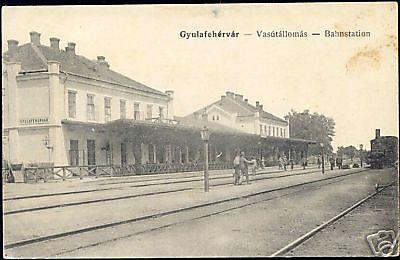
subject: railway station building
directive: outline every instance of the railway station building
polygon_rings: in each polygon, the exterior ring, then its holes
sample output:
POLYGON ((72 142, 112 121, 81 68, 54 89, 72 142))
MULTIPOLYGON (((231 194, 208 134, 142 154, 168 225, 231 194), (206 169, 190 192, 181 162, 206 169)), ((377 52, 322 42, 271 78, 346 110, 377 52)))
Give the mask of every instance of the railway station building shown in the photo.
POLYGON ((247 133, 258 135, 262 137, 272 137, 289 138, 289 123, 286 121, 264 110, 262 104, 257 100, 255 106, 251 105, 248 100, 243 98, 243 95, 228 91, 227 90, 226 95, 222 95, 219 100, 187 116, 187 118, 202 118, 208 121, 212 121, 238 130, 247 133))
POLYGON ((259 156, 263 154, 272 161, 276 161, 279 152, 306 151, 309 141, 289 138, 289 123, 263 110, 262 105, 252 106, 240 95, 229 92, 218 101, 185 117, 175 117, 173 108, 174 91, 163 92, 140 83, 112 70, 105 57, 99 55, 94 61, 76 53, 77 45, 70 41, 64 50, 59 47, 60 39, 50 38, 48 46, 41 43, 40 32, 30 32, 30 43, 19 45, 17 40, 8 40, 8 49, 3 55, 2 83, 3 87, 2 139, 3 159, 11 163, 34 164, 48 164, 56 166, 119 165, 136 172, 140 166, 141 171, 149 172, 172 171, 195 170, 202 166, 203 148, 200 132, 205 126, 211 131, 209 154, 211 169, 230 168, 235 149, 245 150, 250 154, 259 156))
MULTIPOLYGON (((92 164, 105 163, 113 160, 109 147, 124 152, 124 145, 118 147, 114 142, 117 138, 108 139, 107 133, 101 126, 118 119, 123 119, 147 122, 157 121, 166 124, 173 124, 173 91, 162 92, 147 86, 118 73, 112 70, 105 57, 99 55, 96 60, 90 60, 76 53, 76 43, 69 42, 65 50, 60 49, 58 38, 50 38, 50 46, 41 44, 40 33, 30 32, 31 42, 21 45, 16 40, 8 40, 8 51, 3 54, 3 157, 12 162, 50 162, 56 165, 92 164)), ((147 145, 142 145, 143 153, 147 153, 149 149, 147 145)))

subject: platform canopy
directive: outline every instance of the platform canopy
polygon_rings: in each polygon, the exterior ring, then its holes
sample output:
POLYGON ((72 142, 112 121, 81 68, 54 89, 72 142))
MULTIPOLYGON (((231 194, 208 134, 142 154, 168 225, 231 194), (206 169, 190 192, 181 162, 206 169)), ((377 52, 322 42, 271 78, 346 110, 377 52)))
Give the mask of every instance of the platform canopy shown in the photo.
POLYGON ((223 144, 227 143, 241 145, 255 145, 259 146, 270 145, 287 146, 294 147, 317 143, 315 141, 302 139, 273 137, 270 136, 262 137, 258 135, 246 133, 220 124, 204 120, 181 118, 176 117, 177 120, 143 120, 121 119, 111 121, 104 124, 66 120, 61 122, 68 127, 84 127, 91 128, 106 132, 112 135, 113 133, 128 139, 133 139, 151 143, 201 143, 201 130, 206 126, 210 132, 210 142, 215 142, 223 144))

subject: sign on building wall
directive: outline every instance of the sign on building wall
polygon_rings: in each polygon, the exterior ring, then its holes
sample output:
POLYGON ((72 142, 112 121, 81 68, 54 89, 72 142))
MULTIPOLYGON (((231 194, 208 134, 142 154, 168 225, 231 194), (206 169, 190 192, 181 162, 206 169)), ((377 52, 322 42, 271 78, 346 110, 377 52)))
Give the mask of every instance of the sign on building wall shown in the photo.
POLYGON ((39 117, 35 118, 30 118, 24 119, 20 119, 20 124, 26 125, 29 124, 47 124, 48 122, 48 117, 39 117))

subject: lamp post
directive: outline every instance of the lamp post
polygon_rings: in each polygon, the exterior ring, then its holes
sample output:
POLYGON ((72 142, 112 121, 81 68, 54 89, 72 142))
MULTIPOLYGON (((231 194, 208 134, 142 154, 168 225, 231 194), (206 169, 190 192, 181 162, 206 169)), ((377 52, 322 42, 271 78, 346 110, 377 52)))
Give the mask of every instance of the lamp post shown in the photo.
POLYGON ((201 131, 201 138, 204 142, 204 161, 205 165, 204 170, 204 191, 207 192, 209 191, 209 183, 208 164, 208 143, 210 135, 209 131, 207 127, 204 127, 201 131))
POLYGON ((48 158, 50 164, 51 161, 51 153, 53 148, 54 147, 50 146, 50 140, 48 135, 47 134, 43 140, 43 142, 47 150, 48 148, 49 152, 49 154, 48 158))
POLYGON ((360 158, 360 167, 363 167, 363 144, 360 144, 359 146, 360 150, 359 154, 360 158))
POLYGON ((322 174, 324 174, 324 162, 325 164, 324 159, 324 145, 321 141, 320 145, 321 147, 321 151, 322 165, 322 174))

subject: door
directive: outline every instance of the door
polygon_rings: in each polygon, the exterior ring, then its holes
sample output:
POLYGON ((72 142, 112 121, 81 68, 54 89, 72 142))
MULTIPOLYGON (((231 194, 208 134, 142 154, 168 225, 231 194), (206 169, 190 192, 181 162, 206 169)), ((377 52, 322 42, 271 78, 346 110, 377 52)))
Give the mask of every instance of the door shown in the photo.
POLYGON ((89 140, 88 138, 87 143, 87 153, 88 165, 94 165, 96 164, 95 155, 95 140, 89 140))
POLYGON ((78 140, 70 140, 70 165, 73 166, 79 165, 79 155, 78 144, 78 140))
POLYGON ((125 165, 127 162, 127 146, 125 142, 122 142, 121 145, 121 165, 125 165))

